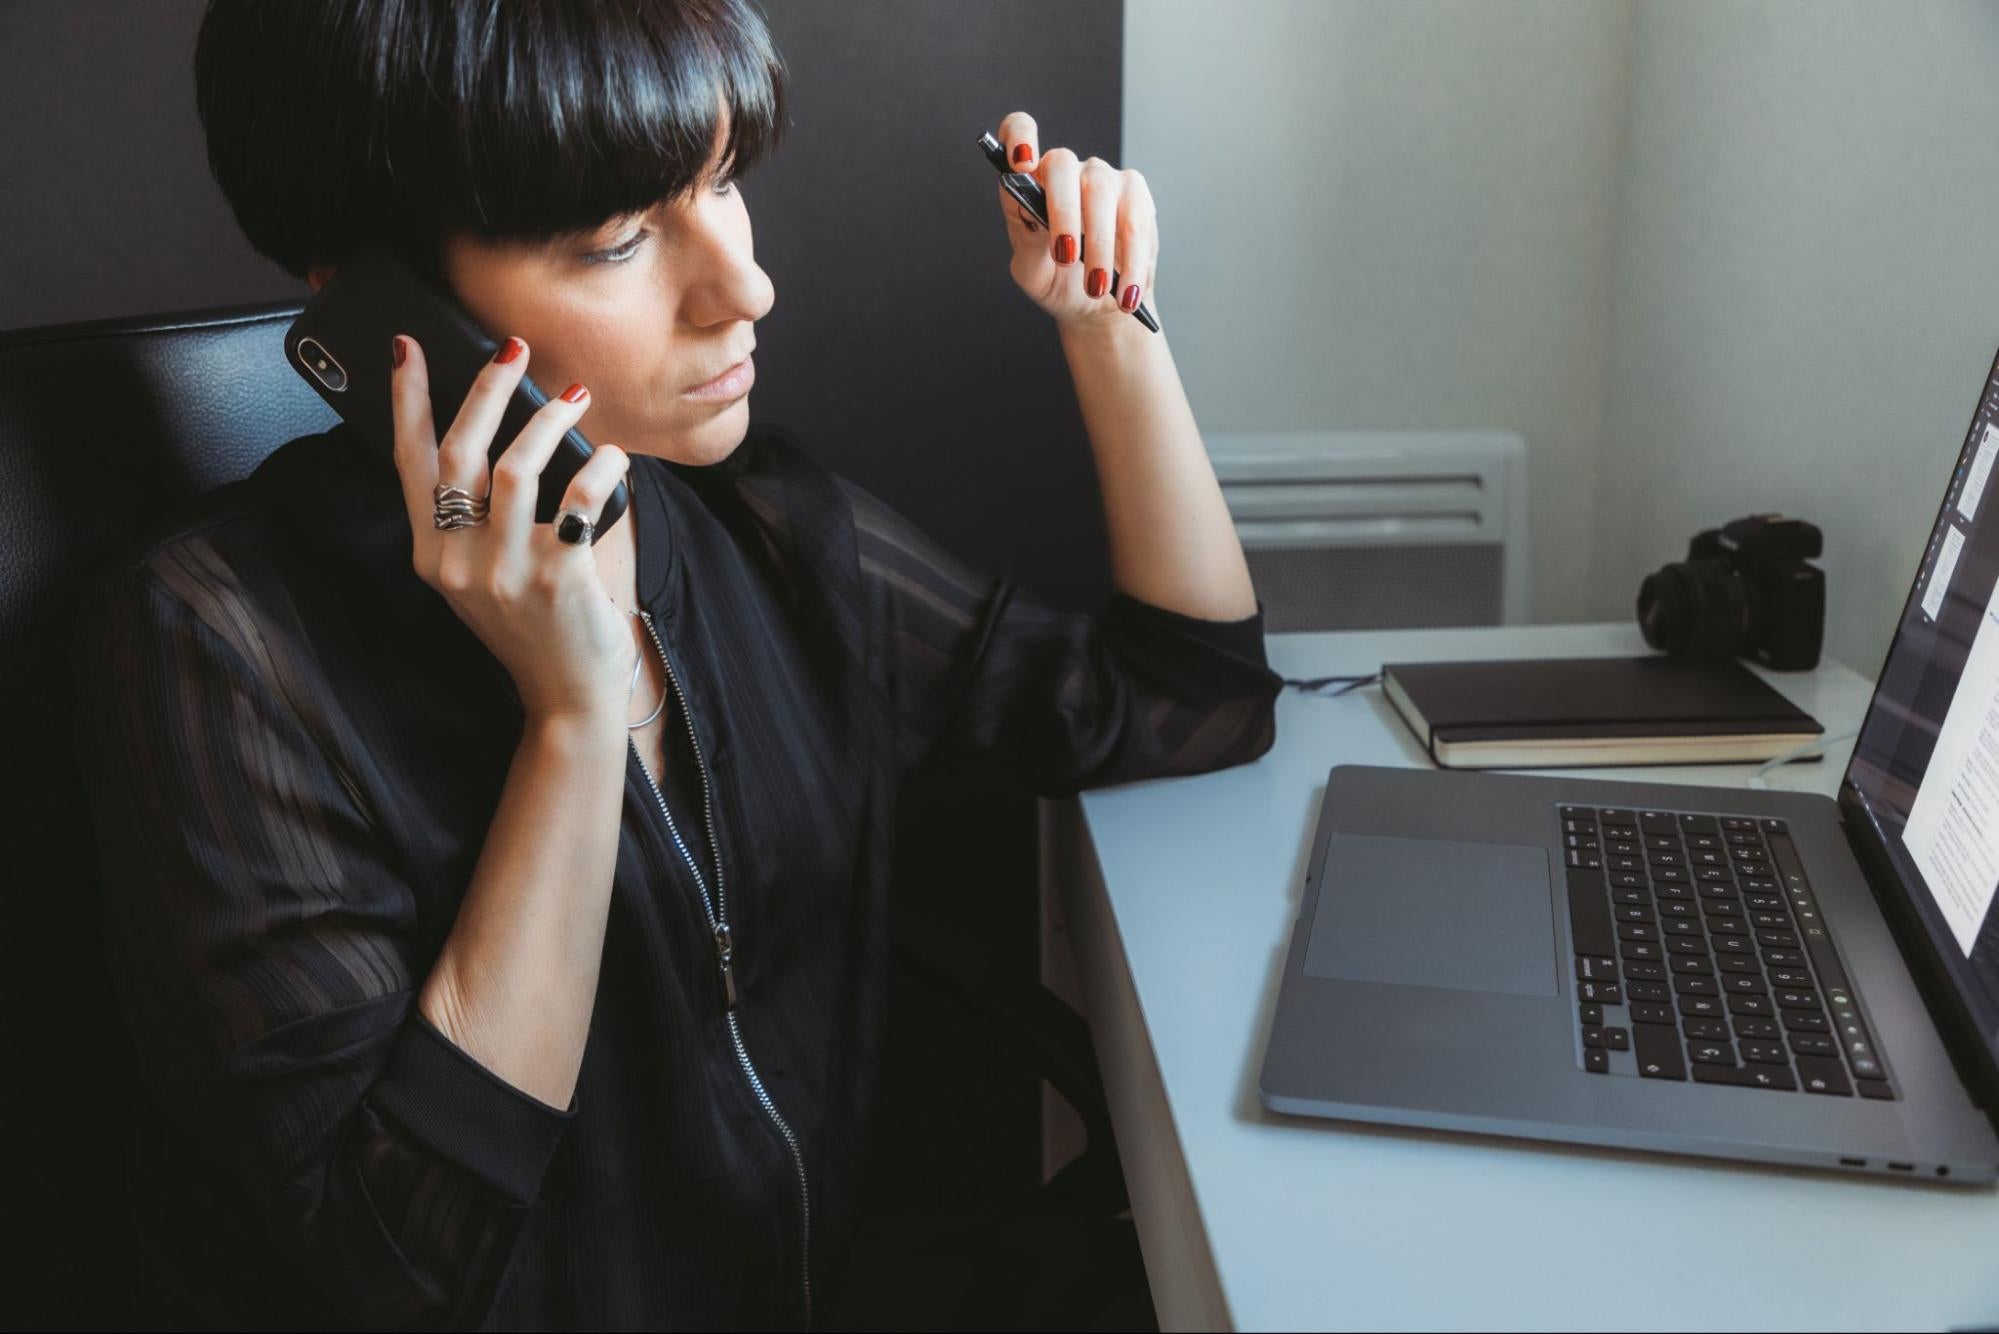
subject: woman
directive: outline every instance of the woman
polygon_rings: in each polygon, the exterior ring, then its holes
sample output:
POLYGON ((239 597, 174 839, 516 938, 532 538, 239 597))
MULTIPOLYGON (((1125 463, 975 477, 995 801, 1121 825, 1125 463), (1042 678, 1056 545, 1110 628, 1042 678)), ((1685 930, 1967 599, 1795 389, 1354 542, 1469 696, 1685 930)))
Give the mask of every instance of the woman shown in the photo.
POLYGON ((854 1229, 855 1174, 875 1087, 885 968, 884 898, 897 793, 918 775, 1003 766, 1047 794, 1250 762, 1271 747, 1277 678, 1263 660, 1260 607, 1164 342, 1127 315, 1153 270, 1156 234, 1142 177, 1038 145, 1031 117, 1008 115, 998 136, 1049 193, 1052 228, 1040 232, 1000 194, 1017 284, 1057 322, 1103 477, 1119 589, 1100 616, 1059 612, 971 568, 779 433, 749 430, 746 388, 684 392, 745 359, 773 297, 735 180, 769 150, 783 121, 782 64, 742 0, 631 0, 627 4, 211 0, 196 49, 197 92, 215 174, 254 247, 318 288, 357 247, 385 243, 448 287, 504 346, 440 441, 433 437, 422 346, 396 340, 394 468, 340 429, 294 441, 121 560, 94 586, 79 623, 80 733, 103 855, 110 957, 146 1075, 135 1165, 153 1288, 145 1318, 234 1325, 799 1326, 823 1319, 854 1229), (535 524, 536 478, 561 432, 580 421, 600 446, 563 500, 591 524, 621 478, 632 508, 592 546, 583 523, 535 524), (489 464, 499 403, 529 367, 544 386, 569 385, 489 464))

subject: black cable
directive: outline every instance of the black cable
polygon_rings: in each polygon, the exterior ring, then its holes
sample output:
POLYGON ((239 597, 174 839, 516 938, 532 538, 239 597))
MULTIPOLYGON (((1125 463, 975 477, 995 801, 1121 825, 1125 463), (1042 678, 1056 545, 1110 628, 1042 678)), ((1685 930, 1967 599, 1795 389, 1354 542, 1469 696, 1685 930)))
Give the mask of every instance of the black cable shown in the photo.
POLYGON ((1306 679, 1284 678, 1284 684, 1298 687, 1303 693, 1313 693, 1328 685, 1338 684, 1340 688, 1325 692, 1321 697, 1336 697, 1378 682, 1380 678, 1380 672, 1366 675, 1340 675, 1306 679))

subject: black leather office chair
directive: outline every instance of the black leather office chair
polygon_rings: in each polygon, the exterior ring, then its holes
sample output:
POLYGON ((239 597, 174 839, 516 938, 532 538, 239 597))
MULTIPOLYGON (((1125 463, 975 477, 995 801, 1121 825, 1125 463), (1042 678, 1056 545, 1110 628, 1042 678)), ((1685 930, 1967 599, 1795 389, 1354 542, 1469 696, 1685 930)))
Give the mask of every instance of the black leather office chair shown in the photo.
MULTIPOLYGON (((202 492, 246 475, 279 444, 332 425, 333 415, 288 367, 279 348, 298 305, 275 304, 0 332, 0 725, 7 760, 0 773, 0 981, 6 1016, 6 1078, 0 1092, 0 1142, 12 1147, 6 1191, 15 1273, 1 1277, 7 1326, 85 1328, 147 1320, 122 1304, 120 1277, 131 1255, 124 1164, 126 1114, 134 1091, 132 1051, 102 959, 95 843, 70 742, 72 709, 93 706, 74 697, 69 649, 75 603, 87 580, 143 530, 202 492)), ((1088 1132, 1088 1148, 1020 1207, 1109 1217, 1127 1208, 1124 1186, 1086 1026, 1074 1011, 1039 985, 968 972, 892 924, 897 976, 959 1010, 972 1039, 1046 1077, 1080 1113, 1088 1132)))

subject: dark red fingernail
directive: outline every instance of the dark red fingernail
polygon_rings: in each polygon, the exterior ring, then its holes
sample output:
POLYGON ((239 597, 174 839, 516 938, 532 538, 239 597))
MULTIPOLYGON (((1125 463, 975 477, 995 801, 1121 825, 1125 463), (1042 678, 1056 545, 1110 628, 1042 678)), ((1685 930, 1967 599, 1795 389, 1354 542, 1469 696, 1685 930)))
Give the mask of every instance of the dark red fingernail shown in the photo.
POLYGON ((401 335, 392 336, 392 354, 394 366, 400 368, 406 360, 407 350, 404 340, 401 335))
POLYGON ((1119 303, 1122 309, 1127 312, 1134 312, 1140 303, 1140 289, 1138 285, 1132 283, 1125 288, 1119 303))
POLYGON ((573 404, 579 403, 588 396, 588 389, 581 383, 574 383, 560 396, 562 400, 573 404))
POLYGON ((517 357, 525 348, 524 343, 517 338, 509 336, 492 359, 497 363, 504 364, 509 363, 517 357))
POLYGON ((1024 142, 1016 145, 1013 151, 1013 161, 1017 164, 1024 164, 1030 162, 1033 156, 1031 146, 1024 142))
POLYGON ((1110 279, 1108 271, 1101 268, 1093 268, 1087 272, 1085 286, 1086 294, 1092 298, 1101 298, 1108 289, 1110 279))
POLYGON ((1054 243, 1054 258, 1058 264, 1066 265, 1076 262, 1078 248, 1077 241, 1073 235, 1064 233, 1057 236, 1054 243))

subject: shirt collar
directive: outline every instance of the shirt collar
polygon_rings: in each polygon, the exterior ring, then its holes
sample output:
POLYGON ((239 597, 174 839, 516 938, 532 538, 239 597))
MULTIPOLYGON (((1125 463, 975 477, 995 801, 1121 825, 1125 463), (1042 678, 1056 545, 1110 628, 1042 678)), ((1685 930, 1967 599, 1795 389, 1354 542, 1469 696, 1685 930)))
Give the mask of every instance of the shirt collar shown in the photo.
POLYGON ((673 539, 674 519, 666 492, 683 486, 666 461, 655 456, 633 453, 627 475, 632 493, 630 503, 639 523, 636 532, 636 586, 641 602, 657 615, 667 615, 672 600, 668 595, 678 562, 678 545, 673 539))

